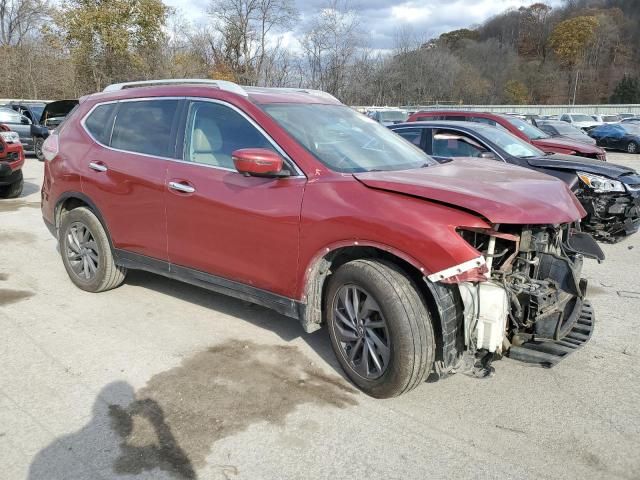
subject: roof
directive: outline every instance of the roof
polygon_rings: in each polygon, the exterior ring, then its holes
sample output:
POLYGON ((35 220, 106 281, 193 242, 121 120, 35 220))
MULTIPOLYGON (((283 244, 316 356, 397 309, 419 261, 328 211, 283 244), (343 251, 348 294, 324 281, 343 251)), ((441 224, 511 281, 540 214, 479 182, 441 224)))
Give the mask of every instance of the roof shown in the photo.
POLYGON ((417 121, 400 123, 387 127, 393 129, 404 127, 429 126, 431 127, 435 126, 446 127, 467 128, 472 130, 490 128, 494 129, 498 128, 491 125, 476 122, 466 121, 437 120, 436 120, 427 120, 423 121, 417 121))
POLYGON ((228 81, 220 80, 196 79, 167 79, 165 80, 153 80, 109 85, 102 93, 91 95, 91 98, 110 99, 146 97, 185 96, 208 97, 212 96, 212 92, 223 92, 247 99, 257 104, 280 103, 332 104, 337 105, 342 103, 329 93, 317 90, 300 88, 282 88, 244 87, 228 81))

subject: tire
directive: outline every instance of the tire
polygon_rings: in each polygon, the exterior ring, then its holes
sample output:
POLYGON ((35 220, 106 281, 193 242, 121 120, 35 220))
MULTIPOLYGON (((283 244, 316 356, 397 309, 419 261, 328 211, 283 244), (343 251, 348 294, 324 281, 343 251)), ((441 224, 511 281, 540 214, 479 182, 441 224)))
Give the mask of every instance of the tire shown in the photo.
POLYGON ((332 345, 337 358, 349 379, 366 394, 378 398, 389 398, 408 392, 424 381, 431 370, 434 361, 435 347, 434 335, 429 312, 417 288, 404 272, 391 263, 363 259, 349 262, 343 265, 330 277, 326 292, 324 314, 329 330, 332 345), (349 318, 350 312, 345 302, 353 303, 354 297, 358 299, 357 307, 350 310, 367 311, 368 315, 356 315, 355 323, 349 318), (369 357, 365 364, 362 360, 366 353, 369 357))
POLYGON ((3 186, 0 186, 0 198, 5 199, 11 199, 18 198, 22 194, 24 183, 22 172, 20 172, 18 180, 17 180, 11 184, 3 186))
POLYGON ((117 287, 123 283, 127 270, 115 264, 113 255, 107 235, 101 223, 92 211, 85 207, 79 207, 63 215, 60 226, 59 233, 60 250, 64 266, 70 278, 75 285, 83 290, 96 293, 106 291, 117 287))
POLYGON ((640 153, 638 146, 638 144, 634 141, 630 141, 627 146, 626 148, 626 152, 631 154, 635 154, 640 153))
POLYGON ((37 158, 40 162, 44 162, 45 159, 43 154, 42 147, 42 146, 44 142, 44 138, 40 137, 34 137, 34 142, 33 140, 34 148, 34 152, 37 158))

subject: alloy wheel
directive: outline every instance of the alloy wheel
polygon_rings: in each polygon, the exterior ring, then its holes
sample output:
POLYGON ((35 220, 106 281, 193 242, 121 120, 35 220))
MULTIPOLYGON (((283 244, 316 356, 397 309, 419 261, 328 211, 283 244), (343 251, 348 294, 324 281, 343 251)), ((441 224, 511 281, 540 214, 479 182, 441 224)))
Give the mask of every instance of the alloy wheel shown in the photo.
POLYGON ((630 153, 636 153, 638 150, 638 145, 634 142, 630 142, 627 147, 627 152, 630 153))
POLYGON ((100 263, 100 259, 97 244, 93 235, 87 226, 80 222, 74 222, 70 226, 67 232, 66 251, 66 255, 72 270, 81 280, 88 281, 92 280, 96 276, 100 263))
POLYGON ((366 379, 373 380, 382 376, 389 365, 391 349, 390 338, 387 323, 375 298, 363 289, 351 284, 341 286, 336 293, 333 303, 332 313, 334 317, 333 328, 343 356, 353 370, 366 379))

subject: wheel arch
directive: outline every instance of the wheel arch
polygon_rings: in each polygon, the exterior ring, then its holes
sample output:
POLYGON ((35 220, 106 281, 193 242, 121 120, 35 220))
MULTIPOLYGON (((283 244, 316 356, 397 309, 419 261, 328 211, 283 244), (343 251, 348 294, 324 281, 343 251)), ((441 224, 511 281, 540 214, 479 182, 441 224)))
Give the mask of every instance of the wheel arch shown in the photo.
POLYGON ((80 192, 70 191, 72 192, 66 192, 60 196, 56 203, 54 211, 54 225, 59 238, 59 228, 63 214, 80 207, 88 207, 97 217, 105 232, 112 250, 114 246, 112 240, 106 221, 98 208, 92 200, 87 196, 80 192))
POLYGON ((395 264, 412 280, 431 315, 436 345, 436 371, 441 375, 456 363, 464 348, 462 304, 457 286, 431 282, 426 278, 429 274, 419 262, 403 252, 388 246, 369 242, 352 242, 334 244, 315 255, 305 270, 302 293, 303 310, 299 315, 303 328, 308 332, 312 332, 320 328, 323 320, 325 290, 332 273, 343 264, 355 259, 376 259, 395 264))

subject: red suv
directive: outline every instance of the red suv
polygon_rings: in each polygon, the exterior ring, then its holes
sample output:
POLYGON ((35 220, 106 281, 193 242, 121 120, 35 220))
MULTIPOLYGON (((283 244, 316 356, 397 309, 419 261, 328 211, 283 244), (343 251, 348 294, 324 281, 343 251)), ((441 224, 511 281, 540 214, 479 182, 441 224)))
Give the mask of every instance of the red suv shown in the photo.
POLYGON ((0 198, 16 198, 21 195, 23 188, 23 180, 22 167, 25 162, 24 150, 20 141, 17 133, 10 130, 7 126, 0 124, 0 198))
POLYGON ((99 293, 122 284, 128 269, 143 269, 269 307, 299 320, 308 333, 326 323, 336 355, 349 378, 368 394, 378 397, 398 395, 415 387, 432 372, 441 377, 459 367, 463 354, 477 356, 476 374, 487 374, 491 358, 500 352, 537 364, 551 365, 589 339, 594 317, 585 297, 586 281, 579 279, 583 255, 599 256, 597 244, 576 229, 585 212, 564 182, 542 174, 488 160, 455 160, 441 165, 385 127, 346 106, 328 94, 312 90, 247 88, 223 81, 150 81, 109 86, 104 93, 87 96, 44 144, 45 170, 42 199, 43 219, 59 241, 62 260, 71 280, 81 289, 99 293))
POLYGON ((434 120, 471 121, 501 127, 525 141, 534 145, 545 152, 574 155, 606 161, 606 153, 604 149, 587 143, 567 138, 554 138, 526 121, 516 117, 503 114, 467 111, 441 111, 418 111, 409 117, 408 122, 434 120))

